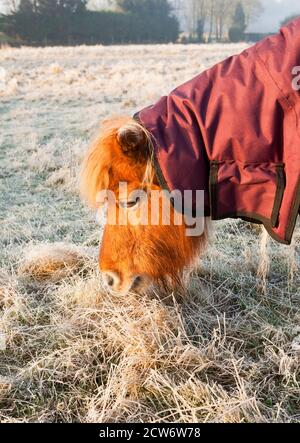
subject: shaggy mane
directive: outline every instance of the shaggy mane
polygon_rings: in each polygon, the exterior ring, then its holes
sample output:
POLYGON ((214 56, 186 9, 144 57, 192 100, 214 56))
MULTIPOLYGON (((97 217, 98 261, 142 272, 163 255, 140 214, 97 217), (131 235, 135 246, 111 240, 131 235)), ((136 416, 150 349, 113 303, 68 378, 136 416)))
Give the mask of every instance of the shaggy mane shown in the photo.
POLYGON ((120 153, 121 143, 124 151, 126 146, 126 155, 130 155, 130 149, 134 149, 132 140, 125 135, 130 131, 131 136, 136 129, 136 140, 138 140, 142 132, 145 142, 145 153, 148 153, 142 157, 138 156, 137 152, 132 153, 132 157, 136 156, 140 162, 143 157, 145 165, 143 184, 152 185, 154 180, 154 170, 152 165, 153 147, 153 142, 150 133, 140 124, 131 118, 127 117, 117 117, 103 122, 99 134, 93 142, 83 164, 80 176, 80 192, 82 197, 90 206, 95 208, 98 206, 97 201, 97 194, 102 190, 108 189, 109 183, 109 174, 113 162, 118 160, 118 150, 120 153))

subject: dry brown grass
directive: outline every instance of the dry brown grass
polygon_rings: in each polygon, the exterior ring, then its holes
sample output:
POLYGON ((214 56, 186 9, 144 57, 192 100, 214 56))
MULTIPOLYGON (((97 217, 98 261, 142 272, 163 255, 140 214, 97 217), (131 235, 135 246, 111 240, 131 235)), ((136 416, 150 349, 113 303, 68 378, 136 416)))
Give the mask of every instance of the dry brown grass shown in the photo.
MULTIPOLYGON (((167 421, 192 422, 250 422, 297 421, 299 417, 299 325, 298 296, 288 297, 284 289, 273 291, 269 282, 265 280, 262 292, 252 292, 250 283, 238 269, 231 274, 217 277, 218 268, 208 272, 207 276, 192 275, 185 302, 179 305, 173 296, 164 301, 155 292, 142 296, 132 294, 124 298, 114 298, 103 291, 97 270, 86 256, 84 274, 70 272, 79 269, 74 247, 44 245, 37 254, 30 253, 22 266, 22 274, 28 272, 27 279, 1 275, 1 303, 2 308, 1 329, 5 332, 7 349, 0 363, 0 391, 1 420, 108 422, 167 421), (50 270, 64 278, 54 284, 50 270), (239 284, 246 287, 234 290, 239 284), (58 274, 59 263, 63 274, 58 274)), ((252 275, 252 283, 258 278, 252 275)), ((79 255, 82 267, 83 256, 79 255)))

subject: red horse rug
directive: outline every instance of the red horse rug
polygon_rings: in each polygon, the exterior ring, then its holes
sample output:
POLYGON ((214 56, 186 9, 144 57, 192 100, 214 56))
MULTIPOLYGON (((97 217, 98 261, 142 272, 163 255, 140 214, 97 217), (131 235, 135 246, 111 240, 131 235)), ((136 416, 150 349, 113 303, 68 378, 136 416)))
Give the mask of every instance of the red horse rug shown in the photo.
POLYGON ((227 59, 176 89, 157 103, 139 112, 135 117, 153 135, 156 173, 160 180, 161 186, 169 191, 205 190, 205 215, 217 220, 228 218, 239 218, 263 224, 273 238, 282 243, 290 244, 300 207, 300 93, 296 76, 300 71, 300 18, 281 30, 279 34, 265 39, 241 54, 227 59))

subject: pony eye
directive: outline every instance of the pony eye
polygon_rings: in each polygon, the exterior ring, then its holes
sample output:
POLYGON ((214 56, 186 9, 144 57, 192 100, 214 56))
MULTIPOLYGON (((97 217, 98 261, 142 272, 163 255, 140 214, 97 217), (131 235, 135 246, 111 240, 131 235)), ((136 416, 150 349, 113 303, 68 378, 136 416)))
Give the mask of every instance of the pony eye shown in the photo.
POLYGON ((119 203, 120 207, 124 208, 125 209, 131 209, 137 206, 140 202, 140 197, 138 197, 134 200, 128 200, 120 201, 119 203))

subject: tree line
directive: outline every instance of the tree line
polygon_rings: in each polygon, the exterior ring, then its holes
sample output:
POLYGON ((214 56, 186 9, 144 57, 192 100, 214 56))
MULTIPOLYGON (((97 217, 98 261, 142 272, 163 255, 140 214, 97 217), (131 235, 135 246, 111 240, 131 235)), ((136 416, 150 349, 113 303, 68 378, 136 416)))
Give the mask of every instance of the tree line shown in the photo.
POLYGON ((179 33, 179 22, 172 12, 172 8, 168 0, 116 0, 117 9, 113 11, 92 11, 87 8, 87 0, 22 0, 17 4, 15 4, 11 11, 0 16, 0 29, 7 35, 23 42, 32 44, 57 45, 94 44, 145 43, 154 42, 161 43, 177 41, 179 33))
POLYGON ((235 42, 244 40, 247 27, 262 11, 261 0, 2 0, 7 6, 7 12, 0 14, 0 31, 16 42, 41 45, 111 44, 134 43, 161 43, 174 42, 179 40, 189 42, 231 41, 235 42), (102 9, 108 5, 110 9, 102 9))

